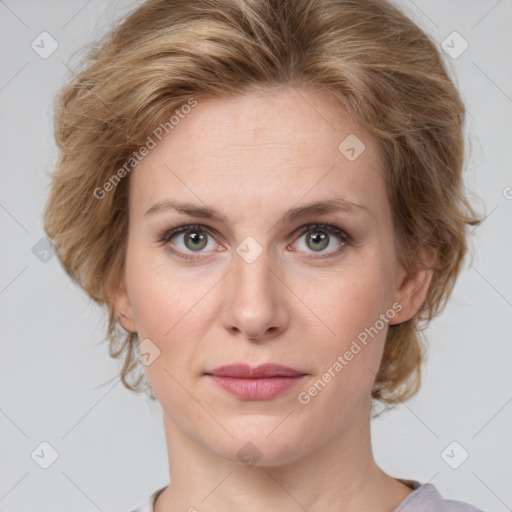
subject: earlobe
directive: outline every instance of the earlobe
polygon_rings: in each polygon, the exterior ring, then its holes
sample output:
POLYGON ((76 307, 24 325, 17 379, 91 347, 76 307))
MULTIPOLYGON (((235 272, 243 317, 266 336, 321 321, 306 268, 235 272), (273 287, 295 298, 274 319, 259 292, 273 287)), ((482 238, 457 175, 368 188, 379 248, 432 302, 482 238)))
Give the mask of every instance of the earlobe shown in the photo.
POLYGON ((117 285, 111 287, 110 297, 114 310, 119 322, 125 330, 132 332, 137 332, 136 326, 133 317, 133 309, 128 294, 125 283, 120 281, 117 285))
POLYGON ((433 275, 433 266, 435 262, 435 252, 430 248, 423 246, 417 253, 416 263, 411 268, 406 269, 400 264, 397 274, 396 287, 394 295, 394 300, 401 304, 402 308, 389 324, 400 324, 412 318, 419 310, 423 304, 427 295, 433 275))

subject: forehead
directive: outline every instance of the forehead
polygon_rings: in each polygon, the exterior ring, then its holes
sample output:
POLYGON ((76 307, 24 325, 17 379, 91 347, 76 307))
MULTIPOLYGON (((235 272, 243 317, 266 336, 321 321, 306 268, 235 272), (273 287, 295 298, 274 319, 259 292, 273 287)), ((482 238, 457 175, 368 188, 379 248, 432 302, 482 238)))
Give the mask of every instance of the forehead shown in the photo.
POLYGON ((381 199, 384 190, 378 143, 346 114, 335 98, 325 93, 305 89, 287 88, 278 90, 255 90, 235 97, 198 97, 198 103, 150 152, 132 173, 130 195, 134 205, 148 208, 154 203, 170 198, 177 198, 210 204, 228 198, 230 206, 236 206, 236 197, 241 198, 240 206, 261 208, 267 206, 279 206, 284 199, 294 204, 307 194, 309 200, 342 196, 348 200, 364 202, 365 198, 370 202, 381 199))

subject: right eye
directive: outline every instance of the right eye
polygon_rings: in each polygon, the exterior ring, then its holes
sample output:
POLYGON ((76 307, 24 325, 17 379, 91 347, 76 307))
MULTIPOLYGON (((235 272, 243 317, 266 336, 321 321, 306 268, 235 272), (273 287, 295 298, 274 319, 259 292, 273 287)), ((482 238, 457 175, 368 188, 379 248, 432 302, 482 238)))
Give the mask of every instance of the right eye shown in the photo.
POLYGON ((199 258, 194 254, 201 254, 208 251, 203 250, 204 248, 212 250, 220 246, 214 240, 209 231, 206 227, 199 225, 186 225, 177 227, 168 228, 163 231, 159 237, 159 242, 166 246, 171 252, 184 259, 191 260, 195 260, 199 258))

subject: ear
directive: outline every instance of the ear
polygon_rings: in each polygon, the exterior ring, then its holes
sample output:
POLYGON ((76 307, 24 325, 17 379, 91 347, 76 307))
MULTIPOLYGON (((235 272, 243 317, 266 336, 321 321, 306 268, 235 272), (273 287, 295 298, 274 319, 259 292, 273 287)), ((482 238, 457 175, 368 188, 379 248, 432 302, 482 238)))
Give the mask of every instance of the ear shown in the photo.
POLYGON ((110 286, 109 291, 110 299, 117 317, 124 329, 131 332, 137 332, 136 326, 134 320, 133 309, 130 301, 125 282, 123 277, 118 283, 116 283, 110 286))
POLYGON ((406 269, 402 264, 399 264, 396 274, 395 289, 393 296, 395 303, 399 303, 402 307, 395 316, 389 323, 392 324, 399 324, 411 319, 418 312, 425 300, 429 289, 433 274, 432 268, 435 262, 436 256, 434 249, 423 245, 416 253, 416 258, 414 263, 411 267, 406 269))

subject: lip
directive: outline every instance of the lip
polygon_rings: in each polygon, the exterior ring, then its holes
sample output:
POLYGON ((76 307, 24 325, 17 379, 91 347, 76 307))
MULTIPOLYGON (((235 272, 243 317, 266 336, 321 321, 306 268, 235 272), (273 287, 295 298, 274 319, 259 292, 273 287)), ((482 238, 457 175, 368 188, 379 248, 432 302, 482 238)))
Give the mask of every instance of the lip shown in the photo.
POLYGON ((238 397, 249 400, 262 400, 274 398, 284 393, 296 385, 306 374, 292 368, 272 363, 265 364, 254 367, 244 364, 238 363, 217 368, 205 374, 221 387, 232 394, 238 397))
POLYGON ((242 363, 238 363, 219 367, 207 373, 207 375, 211 375, 223 377, 246 378, 246 379, 253 378, 292 377, 296 377, 300 375, 305 375, 305 373, 292 368, 272 363, 263 364, 258 366, 252 366, 242 363))

